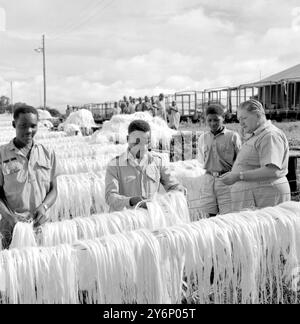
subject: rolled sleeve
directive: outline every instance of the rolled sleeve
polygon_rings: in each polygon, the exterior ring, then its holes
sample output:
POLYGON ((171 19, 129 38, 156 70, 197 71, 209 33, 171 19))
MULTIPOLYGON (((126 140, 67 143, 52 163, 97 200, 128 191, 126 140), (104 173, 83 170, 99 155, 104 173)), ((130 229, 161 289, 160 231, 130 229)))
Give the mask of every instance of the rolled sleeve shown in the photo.
POLYGON ((161 168, 161 179, 160 181, 161 183, 164 187, 166 191, 181 189, 182 187, 182 186, 168 167, 164 165, 162 165, 161 168))
POLYGON ((130 206, 130 197, 127 197, 119 194, 119 184, 118 171, 117 166, 109 165, 107 168, 106 172, 105 183, 105 198, 107 203, 113 211, 120 211, 124 209, 125 208, 129 208, 130 206))
POLYGON ((4 183, 4 178, 2 168, 0 165, 0 187, 3 187, 4 183))
POLYGON ((259 155, 260 163, 261 167, 263 167, 271 164, 275 166, 279 169, 282 169, 283 166, 285 146, 284 142, 280 137, 275 135, 276 134, 267 134, 267 135, 263 137, 258 146, 259 155))
POLYGON ((199 162, 200 162, 203 166, 205 162, 204 157, 204 134, 202 134, 199 139, 198 142, 198 148, 197 152, 198 154, 197 158, 199 162))
POLYGON ((57 165, 57 160, 55 152, 53 151, 51 155, 51 182, 58 176, 57 165))
POLYGON ((242 146, 242 142, 240 137, 238 133, 235 133, 233 136, 233 142, 235 153, 235 155, 236 157, 239 152, 242 146))

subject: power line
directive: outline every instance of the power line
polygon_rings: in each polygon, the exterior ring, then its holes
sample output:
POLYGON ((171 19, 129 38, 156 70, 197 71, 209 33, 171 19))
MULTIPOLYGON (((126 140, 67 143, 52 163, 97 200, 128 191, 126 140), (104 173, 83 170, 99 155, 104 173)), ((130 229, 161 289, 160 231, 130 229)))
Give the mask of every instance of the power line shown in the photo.
MULTIPOLYGON (((83 19, 90 15, 99 4, 99 0, 91 0, 87 6, 82 10, 77 18, 81 21, 83 19)), ((58 32, 49 38, 53 39, 56 39, 60 35, 64 33, 78 23, 79 22, 74 21, 68 22, 68 23, 64 25, 60 32, 58 32)), ((105 0, 102 0, 100 3, 101 3, 105 0)))
POLYGON ((107 4, 102 7, 99 6, 104 3, 105 0, 102 0, 96 7, 94 13, 86 17, 80 22, 73 25, 73 26, 66 30, 62 33, 51 39, 54 40, 55 40, 62 37, 67 35, 71 33, 84 25, 89 22, 97 16, 98 18, 102 12, 103 14, 103 11, 112 5, 115 0, 110 0, 107 4))

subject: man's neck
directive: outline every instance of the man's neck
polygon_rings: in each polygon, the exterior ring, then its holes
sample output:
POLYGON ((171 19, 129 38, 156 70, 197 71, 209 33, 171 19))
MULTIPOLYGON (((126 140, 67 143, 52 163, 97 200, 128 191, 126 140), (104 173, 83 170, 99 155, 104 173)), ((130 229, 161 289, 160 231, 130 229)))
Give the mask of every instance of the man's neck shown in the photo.
POLYGON ((13 141, 13 142, 17 149, 30 148, 33 146, 33 141, 29 142, 31 143, 25 144, 21 142, 16 138, 13 141))

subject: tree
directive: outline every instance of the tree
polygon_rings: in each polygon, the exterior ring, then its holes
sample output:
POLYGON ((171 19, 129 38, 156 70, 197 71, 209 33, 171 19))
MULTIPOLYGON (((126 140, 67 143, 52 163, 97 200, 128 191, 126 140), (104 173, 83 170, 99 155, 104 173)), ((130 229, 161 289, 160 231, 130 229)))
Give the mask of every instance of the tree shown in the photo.
POLYGON ((62 115, 57 109, 53 108, 47 108, 46 110, 54 117, 58 117, 58 118, 62 117, 62 115))
POLYGON ((0 99, 0 113, 4 113, 6 112, 8 107, 9 107, 10 101, 10 99, 9 98, 5 96, 1 96, 0 99))

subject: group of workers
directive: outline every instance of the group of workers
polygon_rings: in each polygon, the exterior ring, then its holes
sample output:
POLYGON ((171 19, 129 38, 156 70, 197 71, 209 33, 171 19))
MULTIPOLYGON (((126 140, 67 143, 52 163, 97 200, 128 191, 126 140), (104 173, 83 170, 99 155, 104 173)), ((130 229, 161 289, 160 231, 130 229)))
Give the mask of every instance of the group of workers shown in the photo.
POLYGON ((154 117, 159 117, 168 122, 169 127, 173 129, 178 130, 179 129, 180 119, 181 116, 175 100, 170 103, 172 104, 166 104, 165 97, 162 92, 156 100, 154 97, 149 98, 148 96, 144 96, 144 101, 141 97, 136 100, 136 99, 130 96, 128 100, 126 96, 123 97, 123 100, 114 103, 113 115, 128 114, 133 114, 137 112, 146 112, 150 113, 154 117))
MULTIPOLYGON (((247 136, 243 143, 238 133, 227 129, 224 125, 224 107, 219 104, 209 105, 206 112, 206 121, 210 129, 200 136, 198 157, 206 172, 201 181, 200 207, 208 216, 276 205, 291 199, 290 187, 286 176, 288 172, 289 146, 285 135, 269 121, 267 121, 263 107, 259 102, 253 99, 241 104, 238 110, 238 117, 242 130, 247 136)), ((55 152, 34 141, 38 123, 38 113, 33 107, 23 106, 14 111, 13 124, 17 136, 8 144, 0 147, 0 190, 1 194, 0 205, 0 231, 4 248, 9 247, 12 231, 17 221, 32 222, 37 229, 49 220, 48 210, 55 202, 57 195, 57 177, 55 152)), ((186 194, 186 190, 174 176, 158 154, 151 151, 151 129, 149 124, 142 120, 135 120, 128 127, 128 148, 126 152, 112 160, 107 167, 105 182, 105 197, 111 211, 121 211, 126 208, 147 208, 146 202, 152 199, 162 185, 167 192, 177 190, 186 194)))

